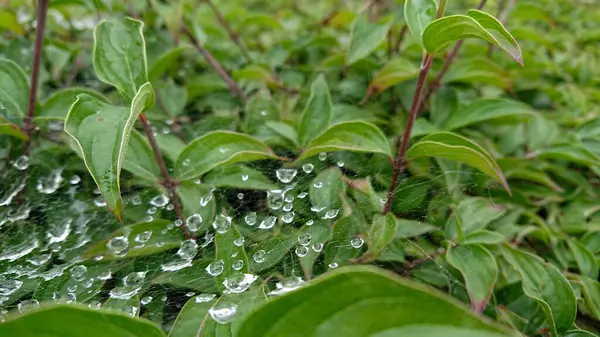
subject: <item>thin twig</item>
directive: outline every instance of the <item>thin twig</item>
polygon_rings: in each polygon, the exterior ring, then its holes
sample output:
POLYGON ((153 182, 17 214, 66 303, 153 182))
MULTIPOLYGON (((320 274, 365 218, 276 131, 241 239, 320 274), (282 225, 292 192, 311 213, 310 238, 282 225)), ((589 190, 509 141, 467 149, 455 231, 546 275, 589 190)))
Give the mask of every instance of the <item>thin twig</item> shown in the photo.
POLYGON ((191 239, 193 237, 189 231, 184 217, 183 210, 176 190, 177 182, 170 179, 164 160, 161 154, 155 137, 153 133, 151 125, 144 113, 139 115, 139 119, 143 126, 145 132, 148 139, 163 179, 160 184, 164 186, 168 193, 175 210, 177 218, 182 221, 182 228, 187 239, 191 239))
POLYGON ((45 29, 47 10, 48 10, 49 0, 39 0, 38 4, 37 21, 34 49, 34 55, 30 85, 28 107, 28 111, 23 120, 23 129, 28 138, 25 142, 23 149, 23 155, 28 156, 30 149, 32 132, 34 128, 34 124, 33 121, 35 113, 35 105, 37 97, 37 92, 39 80, 40 67, 42 54, 43 42, 45 29))
POLYGON ((401 43, 403 42, 404 38, 407 34, 408 30, 408 26, 407 25, 403 25, 396 41, 394 48, 394 53, 397 54, 400 52, 401 43))
MULTIPOLYGON (((442 79, 448 70, 450 66, 456 57, 463 44, 463 40, 459 40, 446 58, 440 70, 435 78, 429 85, 422 104, 428 101, 429 97, 438 89, 441 83, 442 79)), ((488 0, 481 0, 477 8, 479 11, 483 8, 487 1, 488 0)), ((419 106, 419 112, 423 106, 419 106)))
POLYGON ((215 4, 210 0, 204 0, 211 8, 216 18, 219 23, 227 32, 230 38, 236 45, 240 50, 242 54, 246 59, 250 63, 252 63, 252 59, 249 55, 248 51, 241 40, 239 34, 233 30, 215 4))
POLYGON ((391 181, 387 196, 387 201, 384 207, 383 214, 387 214, 390 210, 395 196, 395 190, 400 176, 404 169, 405 156, 407 151, 413 126, 422 103, 422 98, 426 79, 430 69, 433 59, 433 55, 425 55, 423 59, 415 92, 405 129, 402 135, 397 137, 396 144, 400 144, 400 149, 393 164, 393 172, 391 181))
POLYGON ((230 75, 227 72, 207 49, 203 45, 200 41, 199 42, 183 23, 182 26, 182 30, 185 35, 187 35, 191 42, 194 46, 203 56, 218 74, 226 83, 233 94, 239 97, 246 103, 248 100, 248 98, 238 85, 234 82, 230 75))

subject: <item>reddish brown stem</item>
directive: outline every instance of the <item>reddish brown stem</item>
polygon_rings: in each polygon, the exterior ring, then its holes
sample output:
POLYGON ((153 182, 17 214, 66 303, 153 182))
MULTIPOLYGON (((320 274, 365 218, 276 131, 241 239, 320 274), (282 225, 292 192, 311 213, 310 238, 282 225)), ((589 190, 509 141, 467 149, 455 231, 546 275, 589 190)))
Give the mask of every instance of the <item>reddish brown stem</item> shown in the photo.
POLYGON ((163 179, 160 184, 164 186, 168 193, 175 210, 177 218, 182 221, 182 228, 187 239, 191 239, 193 237, 188 229, 176 189, 177 182, 170 179, 167 169, 156 140, 149 121, 143 113, 139 115, 139 119, 143 126, 145 132, 148 139, 163 179))
MULTIPOLYGON (((427 101, 432 94, 438 89, 444 76, 460 50, 463 44, 463 40, 459 40, 446 58, 440 70, 434 80, 430 83, 424 98, 423 103, 427 101)), ((479 11, 483 8, 487 1, 488 0, 481 0, 477 8, 479 11)), ((422 106, 418 109, 421 110, 422 106)))
POLYGON ((42 52, 47 12, 49 3, 49 0, 39 0, 38 4, 37 19, 36 33, 34 47, 34 54, 31 77, 29 94, 28 109, 27 115, 23 118, 23 129, 28 137, 23 148, 23 155, 28 156, 31 144, 31 138, 34 127, 33 121, 35 113, 35 104, 36 102, 42 52))
POLYGON ((423 59, 417 84, 411 107, 409 113, 408 120, 403 134, 397 138, 396 143, 400 145, 400 149, 393 163, 393 172, 391 181, 387 196, 387 200, 383 212, 384 215, 390 211, 395 195, 395 190, 399 179, 404 169, 405 156, 407 151, 413 126, 421 105, 426 79, 430 69, 433 58, 431 55, 425 55, 423 59))
POLYGON ((233 94, 239 97, 246 103, 248 100, 248 98, 237 84, 233 80, 227 72, 207 49, 203 45, 202 43, 198 41, 190 31, 182 23, 182 30, 185 35, 189 38, 191 42, 194 46, 203 56, 218 74, 226 83, 233 94))
POLYGON ((206 2, 211 8, 216 18, 219 23, 227 32, 230 38, 236 45, 240 50, 243 56, 246 58, 247 62, 251 63, 252 61, 251 57, 249 56, 248 52, 240 38, 238 33, 233 30, 215 4, 210 0, 205 0, 206 2))

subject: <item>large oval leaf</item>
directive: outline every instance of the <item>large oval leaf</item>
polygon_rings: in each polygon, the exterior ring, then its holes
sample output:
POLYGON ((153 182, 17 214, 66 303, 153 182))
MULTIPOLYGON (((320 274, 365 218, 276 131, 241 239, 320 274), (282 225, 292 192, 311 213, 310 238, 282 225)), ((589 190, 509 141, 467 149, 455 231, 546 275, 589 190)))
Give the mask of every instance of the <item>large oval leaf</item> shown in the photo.
POLYGON ((489 14, 476 10, 469 10, 468 16, 462 15, 455 15, 443 17, 432 22, 426 27, 423 33, 423 45, 429 54, 434 54, 448 46, 451 42, 467 38, 479 38, 495 45, 503 49, 519 64, 523 65, 523 61, 521 51, 517 42, 498 20, 489 14))
POLYGON ((311 284, 268 302, 253 313, 242 325, 238 336, 250 337, 293 336, 317 337, 334 336, 357 337, 370 336, 379 332, 408 325, 446 325, 502 333, 504 329, 493 325, 483 318, 477 316, 452 299, 441 294, 432 288, 417 284, 376 268, 364 266, 352 266, 338 269, 317 279, 311 284))
POLYGON ((29 86, 29 82, 25 73, 17 63, 7 59, 0 59, 0 106, 4 107, 0 110, 1 114, 0 115, 12 123, 20 123, 22 118, 26 113, 28 108, 29 86))
POLYGON ((56 305, 52 306, 42 306, 39 310, 28 312, 22 315, 17 314, 9 318, 0 325, 0 336, 36 337, 41 336, 54 337, 90 337, 125 336, 165 337, 165 335, 159 327, 146 320, 132 318, 125 314, 114 311, 94 310, 72 305, 56 305))
POLYGON ((514 117, 526 115, 532 115, 533 111, 526 105, 518 101, 506 99, 481 99, 471 104, 464 108, 459 109, 453 114, 451 114, 444 124, 444 129, 448 130, 452 130, 464 127, 470 125, 502 118, 514 117))
POLYGON ((453 133, 445 132, 439 132, 425 137, 409 148, 406 154, 407 158, 426 157, 440 157, 465 163, 476 168, 491 177, 500 181, 507 191, 511 191, 499 166, 493 158, 481 147, 468 139, 453 133))
POLYGON ((386 155, 391 158, 391 149, 387 139, 381 130, 372 124, 360 121, 354 121, 350 122, 345 122, 333 125, 310 142, 300 157, 300 159, 308 158, 321 152, 342 151, 377 153, 381 153, 386 155))
POLYGON ((408 27, 414 39, 423 47, 423 33, 428 24, 436 18, 437 12, 437 5, 435 0, 406 0, 404 7, 404 16, 408 27))
POLYGON ((175 165, 175 170, 176 174, 180 180, 186 180, 195 178, 221 165, 271 158, 278 158, 267 145, 247 135, 228 131, 215 131, 196 139, 186 146, 179 156, 175 165))
POLYGON ((94 31, 94 41, 93 64, 96 75, 102 82, 115 86, 129 101, 133 98, 144 83, 148 82, 146 53, 144 37, 142 32, 143 22, 129 18, 122 21, 103 21, 98 24, 94 31))
POLYGON ((120 193, 120 173, 128 143, 131 130, 138 115, 152 106, 154 102, 154 92, 150 83, 146 83, 141 87, 139 92, 135 95, 130 108, 119 107, 110 105, 88 95, 80 95, 70 109, 65 122, 65 132, 75 140, 83 155, 85 164, 97 185, 109 209, 122 221, 123 208, 120 193))
POLYGON ((332 117, 333 104, 327 83, 323 75, 319 75, 314 81, 311 86, 311 93, 301 117, 298 129, 298 140, 301 145, 305 145, 324 130, 326 129, 331 121, 332 117))

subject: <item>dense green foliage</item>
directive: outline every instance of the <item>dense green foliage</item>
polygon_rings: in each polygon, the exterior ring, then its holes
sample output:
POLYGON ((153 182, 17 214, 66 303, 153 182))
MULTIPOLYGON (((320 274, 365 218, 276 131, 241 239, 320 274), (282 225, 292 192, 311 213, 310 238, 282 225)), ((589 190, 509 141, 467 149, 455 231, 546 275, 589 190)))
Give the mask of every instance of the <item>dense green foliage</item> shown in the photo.
POLYGON ((600 7, 585 1, 547 0, 538 1, 412 0, 367 1, 153 0, 12 0, 0 6, 0 118, 0 268, 0 336, 346 336, 594 336, 600 334, 600 220, 598 191, 600 170, 599 75, 597 67, 600 7))

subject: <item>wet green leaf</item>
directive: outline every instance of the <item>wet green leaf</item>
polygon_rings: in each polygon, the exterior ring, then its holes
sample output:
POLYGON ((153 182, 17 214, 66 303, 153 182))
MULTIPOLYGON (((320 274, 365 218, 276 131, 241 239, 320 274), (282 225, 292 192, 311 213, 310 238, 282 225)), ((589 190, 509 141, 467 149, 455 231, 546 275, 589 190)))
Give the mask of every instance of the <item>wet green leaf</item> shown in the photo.
POLYGON ((408 27, 414 39, 423 47, 423 34, 427 25, 435 19, 437 14, 437 5, 435 0, 427 0, 423 1, 417 0, 406 0, 404 6, 404 16, 408 27))
POLYGON ((29 86, 29 81, 25 73, 17 63, 7 59, 0 59, 0 106, 4 107, 0 111, 0 116, 14 124, 20 124, 22 118, 27 112, 28 108, 29 86))
POLYGON ((42 105, 40 112, 35 118, 36 120, 64 120, 66 117, 69 109, 76 100, 79 94, 85 94, 90 96, 105 103, 109 103, 109 100, 102 94, 94 90, 83 88, 71 87, 73 88, 68 88, 54 92, 42 105))
POLYGON ((211 185, 217 188, 235 188, 251 190, 274 190, 280 188, 259 171, 242 165, 230 165, 216 168, 204 176, 202 180, 204 184, 211 185))
POLYGON ((373 218, 372 224, 368 234, 368 249, 367 253, 370 258, 375 258, 381 254, 381 253, 394 238, 396 234, 396 221, 391 213, 385 216, 376 214, 373 218))
POLYGON ((309 97, 302 114, 298 128, 298 140, 300 145, 305 145, 327 128, 331 122, 333 105, 328 85, 323 75, 319 75, 314 81, 311 86, 310 97, 309 97))

